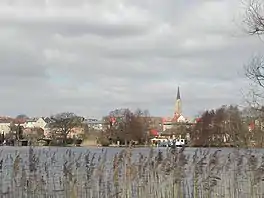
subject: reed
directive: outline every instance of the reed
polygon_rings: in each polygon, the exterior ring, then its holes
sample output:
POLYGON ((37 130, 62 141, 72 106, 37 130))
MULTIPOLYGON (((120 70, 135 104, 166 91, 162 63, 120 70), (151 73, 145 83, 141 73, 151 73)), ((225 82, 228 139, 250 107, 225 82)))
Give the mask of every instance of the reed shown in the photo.
POLYGON ((263 184, 264 174, 264 155, 260 151, 244 150, 235 149, 229 153, 215 149, 204 149, 190 150, 178 149, 173 152, 166 150, 161 151, 150 149, 149 154, 132 154, 132 149, 124 149, 117 153, 111 158, 107 150, 102 150, 100 154, 95 154, 88 150, 85 152, 74 152, 70 149, 64 152, 49 149, 29 148, 28 152, 24 153, 16 152, 12 154, 4 154, 0 151, 0 197, 14 197, 37 198, 41 197, 86 198, 143 198, 147 197, 158 198, 214 198, 218 197, 225 198, 255 198, 264 196, 263 184))

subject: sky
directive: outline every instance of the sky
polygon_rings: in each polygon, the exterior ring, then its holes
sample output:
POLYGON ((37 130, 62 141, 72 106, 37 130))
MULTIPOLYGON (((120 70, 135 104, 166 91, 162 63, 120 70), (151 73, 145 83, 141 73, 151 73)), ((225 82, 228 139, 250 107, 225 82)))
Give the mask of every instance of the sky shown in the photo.
POLYGON ((70 111, 83 116, 99 118, 115 108, 148 109, 151 115, 158 116, 172 116, 178 86, 180 86, 183 110, 183 115, 190 117, 195 116, 206 109, 217 108, 224 104, 243 104, 242 92, 247 90, 248 82, 244 75, 243 66, 255 53, 262 53, 264 44, 259 38, 248 36, 243 30, 243 14, 245 10, 240 0, 132 0, 22 0, 1 0, 0 5, 0 92, 1 99, 0 108, 0 114, 12 116, 23 114, 30 116, 47 116, 61 112, 70 111))

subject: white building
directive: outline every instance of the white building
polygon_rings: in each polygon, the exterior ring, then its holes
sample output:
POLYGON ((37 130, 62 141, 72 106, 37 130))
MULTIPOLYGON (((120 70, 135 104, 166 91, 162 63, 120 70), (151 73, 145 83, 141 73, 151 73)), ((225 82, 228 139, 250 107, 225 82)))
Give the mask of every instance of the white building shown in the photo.
POLYGON ((10 132, 11 130, 11 125, 13 124, 17 126, 17 125, 24 126, 24 121, 8 117, 0 117, 0 133, 2 133, 6 134, 10 132))
POLYGON ((27 128, 34 128, 35 126, 35 124, 37 120, 37 118, 34 118, 26 120, 25 124, 24 122, 24 127, 27 128))
POLYGON ((25 128, 42 128, 44 131, 45 129, 47 125, 47 124, 51 122, 50 118, 46 117, 38 117, 40 118, 35 118, 27 120, 24 125, 25 128))
POLYGON ((0 125, 0 132, 6 134, 10 132, 10 122, 1 122, 0 125))
POLYGON ((103 128, 105 124, 105 122, 101 120, 95 119, 85 119, 84 122, 85 123, 88 125, 89 129, 99 130, 103 130, 103 128))

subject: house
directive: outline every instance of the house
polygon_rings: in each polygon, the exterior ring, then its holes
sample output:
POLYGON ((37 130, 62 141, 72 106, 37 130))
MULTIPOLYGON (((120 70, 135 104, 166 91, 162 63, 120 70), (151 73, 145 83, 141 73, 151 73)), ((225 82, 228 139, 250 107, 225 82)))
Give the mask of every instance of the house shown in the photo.
POLYGON ((13 124, 17 126, 20 125, 20 126, 24 126, 25 122, 25 120, 20 119, 16 119, 9 117, 0 117, 0 133, 2 133, 6 134, 10 132, 11 130, 11 125, 13 124))
POLYGON ((9 121, 4 120, 0 120, 0 132, 6 134, 10 132, 10 128, 11 122, 9 121))
POLYGON ((35 127, 36 127, 40 128, 44 130, 45 126, 47 126, 47 124, 51 122, 51 119, 47 117, 46 118, 44 117, 40 117, 40 119, 39 117, 35 123, 35 127))
POLYGON ((83 135, 84 130, 83 127, 74 127, 74 129, 73 127, 68 135, 68 138, 72 138, 80 136, 82 133, 83 135))
POLYGON ((34 128, 35 126, 35 124, 38 119, 39 118, 31 118, 27 120, 26 121, 24 125, 25 128, 34 128))
POLYGON ((24 125, 25 128, 40 128, 44 130, 47 125, 47 124, 51 122, 51 119, 47 117, 40 117, 38 118, 34 118, 27 120, 25 124, 24 125))
POLYGON ((103 130, 104 127, 106 122, 102 120, 94 119, 84 119, 84 124, 87 124, 90 130, 91 129, 97 130, 99 131, 103 130))
POLYGON ((26 130, 30 132, 31 131, 30 129, 36 128, 40 128, 40 129, 44 130, 44 134, 47 138, 49 136, 50 132, 49 122, 50 123, 51 123, 51 119, 48 117, 41 117, 37 118, 33 118, 29 119, 25 122, 24 127, 26 130), (29 130, 27 130, 28 128, 29 130))

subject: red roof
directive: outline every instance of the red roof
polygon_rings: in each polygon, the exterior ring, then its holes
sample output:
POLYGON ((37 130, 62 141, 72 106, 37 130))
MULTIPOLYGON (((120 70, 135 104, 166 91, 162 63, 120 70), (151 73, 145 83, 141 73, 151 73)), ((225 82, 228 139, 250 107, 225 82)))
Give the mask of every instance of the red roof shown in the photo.
POLYGON ((167 121, 167 118, 162 118, 162 121, 163 123, 167 121))
POLYGON ((199 122, 203 120, 200 118, 196 118, 196 122, 199 122))
POLYGON ((111 123, 115 123, 116 122, 116 118, 114 117, 110 117, 109 119, 111 123))
POLYGON ((255 126, 255 123, 253 122, 252 121, 249 125, 249 129, 252 130, 254 130, 255 126))
POLYGON ((178 119, 181 115, 176 113, 175 113, 173 118, 172 121, 177 121, 178 119))
POLYGON ((0 123, 10 123, 19 124, 23 124, 27 121, 24 119, 18 119, 7 117, 6 118, 0 117, 0 123))
POLYGON ((153 129, 151 129, 150 132, 150 134, 154 136, 158 136, 159 134, 157 130, 153 129))

